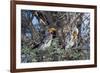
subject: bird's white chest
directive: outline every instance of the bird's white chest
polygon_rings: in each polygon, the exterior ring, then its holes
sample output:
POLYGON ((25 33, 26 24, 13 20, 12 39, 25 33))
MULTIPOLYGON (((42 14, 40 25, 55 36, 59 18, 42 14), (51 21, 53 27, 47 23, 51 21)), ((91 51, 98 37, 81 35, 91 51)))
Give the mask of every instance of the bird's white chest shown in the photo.
POLYGON ((44 49, 45 49, 51 46, 52 40, 52 35, 50 35, 46 40, 44 44, 43 44, 41 48, 44 49))

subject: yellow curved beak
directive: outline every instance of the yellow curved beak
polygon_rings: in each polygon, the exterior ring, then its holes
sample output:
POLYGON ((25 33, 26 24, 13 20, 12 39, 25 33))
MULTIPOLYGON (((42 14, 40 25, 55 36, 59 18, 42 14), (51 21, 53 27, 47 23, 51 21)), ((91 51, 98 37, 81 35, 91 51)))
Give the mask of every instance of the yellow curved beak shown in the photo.
POLYGON ((51 28, 47 30, 51 33, 57 30, 55 28, 51 28))

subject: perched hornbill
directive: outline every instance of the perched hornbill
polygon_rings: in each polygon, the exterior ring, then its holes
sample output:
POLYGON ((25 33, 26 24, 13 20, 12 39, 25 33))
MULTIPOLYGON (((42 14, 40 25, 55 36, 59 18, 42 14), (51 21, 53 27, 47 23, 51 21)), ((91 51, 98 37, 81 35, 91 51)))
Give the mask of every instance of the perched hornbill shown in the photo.
POLYGON ((71 36, 71 38, 68 42, 68 39, 66 40, 67 44, 66 43, 66 48, 70 48, 76 45, 77 39, 78 39, 78 35, 79 31, 77 27, 75 26, 72 30, 70 38, 71 36))
POLYGON ((48 30, 48 34, 45 39, 44 43, 42 44, 40 48, 42 49, 46 49, 46 48, 51 46, 52 41, 56 36, 56 29, 54 28, 49 28, 48 30))

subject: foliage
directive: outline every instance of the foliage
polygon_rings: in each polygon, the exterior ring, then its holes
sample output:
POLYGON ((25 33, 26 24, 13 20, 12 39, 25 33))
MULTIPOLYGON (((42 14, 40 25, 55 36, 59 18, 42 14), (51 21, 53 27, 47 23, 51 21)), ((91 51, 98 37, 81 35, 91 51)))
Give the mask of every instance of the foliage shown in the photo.
MULTIPOLYGON (((44 50, 36 48, 33 49, 25 47, 22 48, 22 56, 21 54, 22 58, 21 61, 25 63, 30 62, 44 62, 53 61, 57 61, 72 60, 84 60, 89 59, 89 54, 88 50, 77 49, 71 48, 67 49, 67 50, 55 47, 56 46, 58 45, 54 43, 52 43, 53 45, 49 47, 44 50)), ((54 42, 56 41, 58 40, 54 40, 54 42)))

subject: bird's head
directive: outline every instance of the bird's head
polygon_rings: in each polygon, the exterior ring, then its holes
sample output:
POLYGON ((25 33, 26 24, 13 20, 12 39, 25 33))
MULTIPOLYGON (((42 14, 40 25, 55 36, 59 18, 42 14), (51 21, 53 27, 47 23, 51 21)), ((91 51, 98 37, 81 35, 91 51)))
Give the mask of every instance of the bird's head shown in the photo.
POLYGON ((56 28, 51 28, 49 30, 48 28, 48 32, 53 36, 54 39, 56 36, 56 28))
POLYGON ((50 33, 56 32, 56 28, 49 28, 48 31, 50 33))

